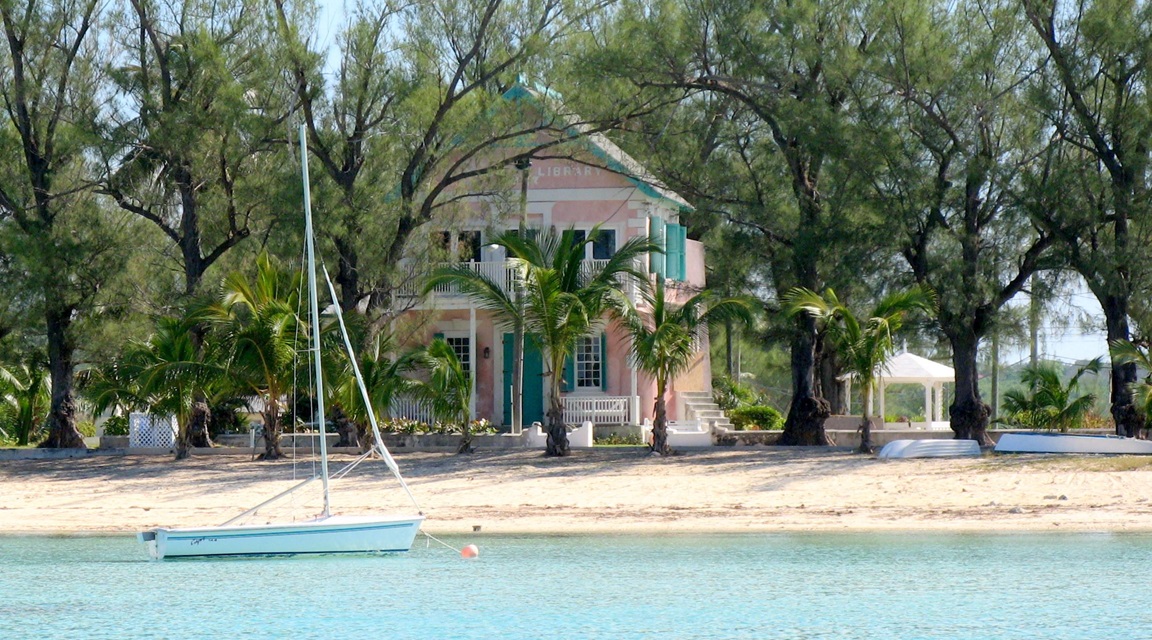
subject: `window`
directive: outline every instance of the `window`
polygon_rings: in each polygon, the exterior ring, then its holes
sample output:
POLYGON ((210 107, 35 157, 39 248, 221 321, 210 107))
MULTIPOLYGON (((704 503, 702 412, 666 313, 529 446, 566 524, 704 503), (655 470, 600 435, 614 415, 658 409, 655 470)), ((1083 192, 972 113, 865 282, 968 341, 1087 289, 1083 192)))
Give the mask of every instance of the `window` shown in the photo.
POLYGON ((576 346, 575 359, 575 365, 576 389, 602 389, 602 378, 603 372, 600 336, 586 336, 579 339, 576 346))
POLYGON ((456 252, 459 260, 463 262, 477 262, 481 261, 481 233, 478 231, 464 231, 459 234, 456 252))
MULTIPOLYGON (((600 229, 596 237, 585 248, 586 252, 585 259, 602 260, 609 259, 615 254, 616 248, 616 231, 613 229, 600 229)), ((577 229, 573 231, 575 242, 583 242, 590 231, 577 229)))
POLYGON ((470 375, 471 371, 470 352, 470 341, 468 337, 446 337, 445 340, 452 349, 461 364, 464 371, 470 375))
POLYGON ((592 244, 592 248, 593 254, 592 258, 598 260, 611 258, 615 254, 616 248, 616 234, 615 230, 607 229, 601 229, 592 244))

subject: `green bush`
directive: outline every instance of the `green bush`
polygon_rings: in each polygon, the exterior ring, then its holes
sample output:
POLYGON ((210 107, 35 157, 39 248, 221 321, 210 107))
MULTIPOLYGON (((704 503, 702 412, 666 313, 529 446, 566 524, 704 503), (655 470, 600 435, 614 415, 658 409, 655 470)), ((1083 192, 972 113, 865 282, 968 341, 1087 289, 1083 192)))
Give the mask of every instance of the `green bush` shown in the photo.
POLYGON ((103 424, 104 434, 111 436, 125 436, 129 435, 129 421, 127 416, 111 416, 103 424))
POLYGON ((599 446, 625 446, 623 445, 638 446, 643 445, 644 443, 640 434, 624 434, 615 433, 600 437, 594 438, 594 445, 599 446))
POLYGON ((727 376, 715 376, 712 381, 713 401, 726 411, 739 407, 756 406, 763 402, 762 397, 750 386, 727 376))
POLYGON ((783 428, 784 418, 775 408, 768 406, 749 406, 736 408, 727 413, 736 430, 779 430, 783 428))
POLYGON ((83 437, 94 437, 96 434, 96 429, 95 424, 91 421, 77 421, 77 429, 83 437))

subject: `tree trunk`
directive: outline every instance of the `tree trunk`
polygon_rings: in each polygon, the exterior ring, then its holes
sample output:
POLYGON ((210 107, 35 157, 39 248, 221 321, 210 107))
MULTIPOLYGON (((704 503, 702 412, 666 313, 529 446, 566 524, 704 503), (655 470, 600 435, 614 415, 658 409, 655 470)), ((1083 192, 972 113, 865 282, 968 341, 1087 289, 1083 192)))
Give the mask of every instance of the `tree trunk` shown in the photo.
MULTIPOLYGON (((1128 437, 1137 437, 1145 427, 1146 418, 1133 403, 1131 387, 1139 379, 1135 362, 1120 364, 1113 357, 1112 362, 1111 393, 1111 411, 1115 424, 1115 434, 1128 437)), ((1127 297, 1119 296, 1106 296, 1101 302, 1106 321, 1108 343, 1118 340, 1128 340, 1130 336, 1127 311, 1128 305, 1127 297)))
POLYGON ((547 413, 548 423, 548 434, 545 455, 551 457, 563 457, 571 454, 567 432, 567 428, 563 418, 563 401, 557 390, 550 399, 550 407, 547 413))
POLYGON ((859 430, 861 437, 860 445, 857 450, 858 453, 870 454, 874 453, 874 447, 872 440, 869 405, 871 404, 873 395, 873 383, 870 381, 864 386, 862 404, 863 402, 862 421, 859 430))
POLYGON ((202 252, 202 245, 199 224, 197 193, 198 187, 187 165, 181 162, 176 168, 174 175, 181 201, 180 235, 179 242, 185 277, 185 296, 193 296, 200 283, 206 268, 202 252))
POLYGON ((471 423, 467 416, 463 416, 462 421, 462 436, 456 451, 457 454, 470 454, 476 450, 472 445, 473 439, 471 423))
POLYGON ((545 455, 549 457, 561 457, 570 455, 570 448, 567 433, 567 427, 564 421, 564 405, 561 393, 562 377, 564 369, 564 358, 560 358, 558 362, 554 361, 552 349, 547 349, 547 360, 550 364, 548 395, 549 408, 546 415, 548 424, 547 429, 548 434, 545 455))
POLYGON ((953 352, 953 363, 955 370, 955 398, 949 409, 950 420, 955 439, 968 439, 977 441, 982 447, 994 446, 993 442, 988 434, 987 429, 991 408, 981 400, 978 384, 978 367, 977 362, 978 338, 970 332, 964 335, 953 335, 949 336, 953 352))
POLYGON ((791 362, 793 395, 783 432, 777 443, 783 446, 821 446, 831 444, 824 430, 824 422, 830 414, 829 405, 824 399, 816 396, 814 387, 815 355, 814 350, 815 334, 815 321, 809 314, 802 314, 799 320, 801 327, 791 344, 791 362))
POLYGON ((828 402, 831 415, 844 415, 846 411, 846 399, 844 386, 838 378, 842 372, 839 360, 835 351, 827 351, 820 349, 818 353, 819 390, 817 394, 828 402))
POLYGON ((174 459, 178 461, 186 459, 190 457, 191 444, 190 441, 190 416, 182 420, 178 413, 177 418, 179 423, 177 426, 178 430, 176 436, 174 444, 174 459))
MULTIPOLYGON (((259 456, 259 460, 277 460, 284 457, 280 444, 280 435, 279 412, 274 406, 269 410, 261 413, 264 424, 263 437, 265 448, 264 453, 259 456)), ((272 400, 268 402, 276 402, 272 400)))
POLYGON ((653 440, 651 446, 652 451, 664 455, 670 455, 674 452, 668 445, 667 422, 667 415, 665 393, 665 383, 660 383, 658 388, 654 406, 654 417, 652 431, 653 440))
POLYGON ((358 267, 358 256, 355 249, 350 240, 342 236, 334 236, 333 240, 338 254, 338 266, 335 281, 339 288, 339 292, 341 311, 350 312, 355 309, 360 297, 360 277, 358 267))
POLYGON ((193 404, 189 427, 190 444, 194 447, 208 448, 214 446, 211 440, 210 429, 212 416, 210 407, 204 398, 200 398, 193 404))
POLYGON ((357 425, 349 419, 339 404, 334 404, 329 412, 335 431, 338 435, 338 439, 334 446, 337 447, 353 447, 360 448, 359 429, 357 425))
POLYGON ((73 361, 74 349, 69 332, 72 319, 72 309, 67 307, 61 308, 51 305, 45 316, 46 322, 51 382, 51 401, 50 412, 47 420, 48 430, 48 437, 40 446, 46 448, 87 448, 76 425, 76 403, 74 395, 74 372, 73 361))

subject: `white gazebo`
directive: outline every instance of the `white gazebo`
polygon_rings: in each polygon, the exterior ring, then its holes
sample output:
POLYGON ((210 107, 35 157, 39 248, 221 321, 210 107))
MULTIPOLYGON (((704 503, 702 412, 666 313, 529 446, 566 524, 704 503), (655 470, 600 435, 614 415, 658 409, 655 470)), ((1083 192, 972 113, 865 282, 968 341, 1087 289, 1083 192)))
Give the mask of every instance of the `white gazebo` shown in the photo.
MULTIPOLYGON (((929 423, 915 426, 932 429, 938 428, 947 429, 949 424, 943 421, 944 383, 954 381, 955 373, 953 368, 910 353, 904 352, 889 359, 881 371, 876 395, 879 399, 879 417, 883 420, 885 413, 885 390, 889 384, 921 384, 924 389, 924 416, 929 423)), ((848 403, 851 404, 851 379, 846 377, 848 403)), ((847 412, 851 412, 850 405, 847 412)), ((873 408, 869 407, 870 414, 873 408)))

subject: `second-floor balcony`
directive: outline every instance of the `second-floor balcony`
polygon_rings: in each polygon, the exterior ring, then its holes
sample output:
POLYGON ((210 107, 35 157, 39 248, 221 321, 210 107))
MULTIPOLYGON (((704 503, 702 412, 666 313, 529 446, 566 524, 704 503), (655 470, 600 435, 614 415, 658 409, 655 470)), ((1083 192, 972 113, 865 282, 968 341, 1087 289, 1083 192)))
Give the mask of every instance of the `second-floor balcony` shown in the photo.
MULTIPOLYGON (((518 277, 515 269, 510 261, 472 261, 456 263, 497 283, 505 292, 514 292, 517 285, 518 277)), ((424 279, 438 268, 448 266, 452 263, 437 263, 429 265, 420 265, 418 270, 415 265, 409 263, 405 265, 409 276, 398 290, 398 296, 408 298, 420 297, 423 287, 424 279)), ((465 298, 454 284, 442 284, 432 288, 427 297, 432 300, 461 301, 465 298)), ((610 261, 606 259, 589 259, 583 261, 583 268, 586 274, 591 274, 604 267, 610 261)), ((639 303, 638 287, 627 277, 624 290, 634 303, 639 303)), ((643 265, 637 265, 637 269, 643 272, 643 265)))

